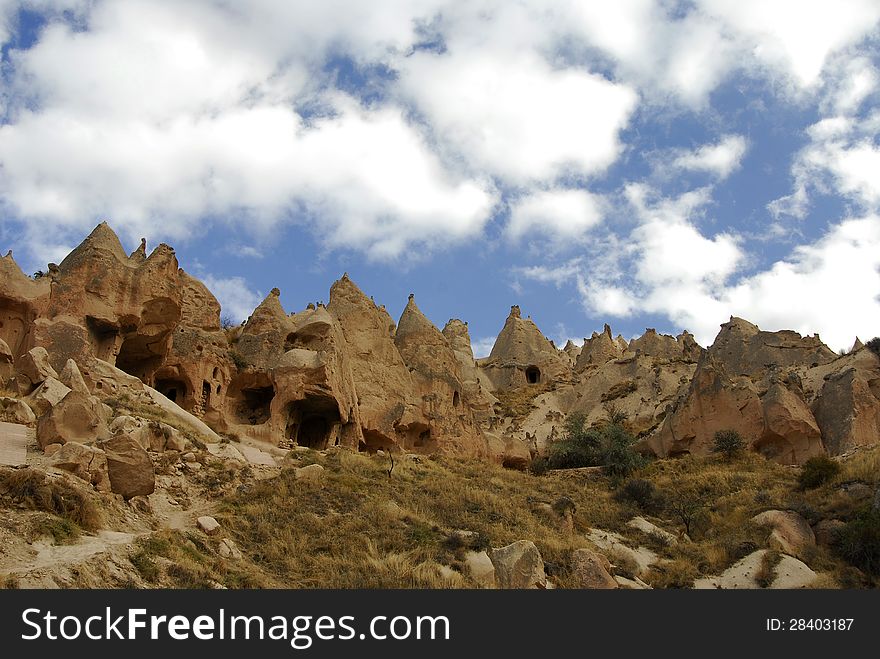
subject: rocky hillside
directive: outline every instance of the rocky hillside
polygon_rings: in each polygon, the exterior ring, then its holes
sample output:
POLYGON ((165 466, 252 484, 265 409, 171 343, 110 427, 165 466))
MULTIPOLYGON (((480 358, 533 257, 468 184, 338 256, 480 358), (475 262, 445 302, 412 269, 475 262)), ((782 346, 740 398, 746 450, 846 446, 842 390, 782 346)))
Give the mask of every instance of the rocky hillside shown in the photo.
POLYGON ((328 304, 287 312, 275 288, 241 327, 221 328, 219 304, 207 287, 181 269, 171 246, 126 253, 110 227, 102 223, 65 259, 37 278, 26 277, 9 254, 0 260, 0 490, 3 573, 12 585, 276 585, 627 586, 728 585, 781 566, 799 585, 868 583, 872 570, 851 574, 851 554, 831 552, 831 531, 856 520, 877 486, 875 445, 880 441, 880 358, 859 341, 847 355, 836 355, 815 336, 765 331, 739 318, 724 324, 712 346, 703 349, 687 331, 674 338, 651 331, 629 342, 606 326, 579 345, 556 346, 514 306, 488 358, 474 360, 466 322, 452 318, 441 331, 423 315, 412 295, 397 323, 346 275, 332 285, 328 304), (565 420, 575 414, 600 424, 611 408, 625 416, 642 452, 661 458, 636 474, 665 504, 628 500, 623 484, 590 470, 538 477, 520 472, 564 434, 565 420), (832 455, 845 470, 808 493, 796 487, 797 471, 789 467, 832 455), (718 430, 738 430, 751 451, 735 463, 723 464, 709 453, 718 430), (688 481, 702 521, 693 528, 674 503, 688 481), (531 566, 527 583, 516 582, 512 564, 531 566))

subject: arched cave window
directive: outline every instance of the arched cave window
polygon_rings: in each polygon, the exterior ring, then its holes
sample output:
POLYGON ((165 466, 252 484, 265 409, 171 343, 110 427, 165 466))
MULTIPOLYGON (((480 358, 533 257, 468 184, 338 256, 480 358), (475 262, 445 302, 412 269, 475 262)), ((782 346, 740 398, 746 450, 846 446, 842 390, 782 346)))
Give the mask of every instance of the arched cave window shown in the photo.
POLYGON ((460 404, 460 395, 458 391, 455 391, 453 395, 453 401, 452 399, 453 405, 454 407, 458 407, 460 404))
POLYGON ((536 366, 530 366, 526 369, 525 376, 526 374, 526 379, 529 384, 536 384, 540 382, 540 376, 541 376, 539 368, 536 366))

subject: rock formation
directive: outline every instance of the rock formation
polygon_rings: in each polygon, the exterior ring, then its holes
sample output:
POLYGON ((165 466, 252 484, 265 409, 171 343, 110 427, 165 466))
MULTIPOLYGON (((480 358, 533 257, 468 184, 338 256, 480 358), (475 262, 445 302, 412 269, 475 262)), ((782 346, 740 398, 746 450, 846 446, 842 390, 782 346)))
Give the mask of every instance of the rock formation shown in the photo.
MULTIPOLYGON (((174 250, 163 243, 147 254, 145 239, 129 256, 107 223, 102 223, 59 264, 35 280, 24 275, 10 254, 0 259, 0 386, 17 396, 3 407, 5 415, 35 426, 41 447, 77 444, 62 455, 72 472, 84 474, 102 444, 123 434, 150 451, 183 450, 187 440, 174 428, 183 428, 201 441, 218 442, 221 434, 275 446, 423 452, 486 458, 521 469, 563 433, 566 416, 579 412, 593 425, 613 411, 625 414, 630 430, 642 438, 641 449, 662 456, 708 453, 717 430, 738 430, 752 449, 782 463, 798 463, 822 453, 837 455, 880 438, 880 361, 857 340, 849 354, 836 356, 817 336, 803 337, 792 331, 767 332, 744 320, 731 317, 707 351, 687 331, 675 337, 650 330, 628 342, 606 325, 579 346, 570 341, 560 350, 514 305, 487 359, 474 360, 467 323, 452 318, 441 332, 419 309, 412 295, 397 323, 346 275, 332 285, 328 305, 309 303, 303 311, 289 314, 281 305, 279 289, 273 289, 241 327, 221 329, 219 302, 203 284, 180 268, 174 250)), ((129 491, 148 489, 145 480, 129 491)))

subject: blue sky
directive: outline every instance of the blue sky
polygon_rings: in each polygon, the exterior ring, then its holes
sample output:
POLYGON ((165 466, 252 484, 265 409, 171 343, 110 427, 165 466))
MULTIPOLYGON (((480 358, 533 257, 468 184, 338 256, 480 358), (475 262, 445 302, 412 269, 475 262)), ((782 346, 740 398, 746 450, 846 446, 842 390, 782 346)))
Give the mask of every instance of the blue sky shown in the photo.
POLYGON ((875 1, 737 0, 579 2, 398 0, 362 2, 139 0, 0 0, 0 249, 11 249, 27 273, 59 260, 99 221, 107 219, 132 251, 144 235, 150 248, 163 241, 174 245, 183 268, 207 281, 228 314, 241 319, 276 285, 288 312, 328 298, 329 285, 346 270, 363 289, 398 317, 410 292, 439 328, 452 316, 468 321, 478 354, 486 355, 512 304, 519 304, 556 343, 588 336, 606 322, 629 339, 651 327, 671 334, 688 328, 706 346, 730 315, 742 316, 765 328, 818 332, 835 350, 880 333, 880 4, 875 1))

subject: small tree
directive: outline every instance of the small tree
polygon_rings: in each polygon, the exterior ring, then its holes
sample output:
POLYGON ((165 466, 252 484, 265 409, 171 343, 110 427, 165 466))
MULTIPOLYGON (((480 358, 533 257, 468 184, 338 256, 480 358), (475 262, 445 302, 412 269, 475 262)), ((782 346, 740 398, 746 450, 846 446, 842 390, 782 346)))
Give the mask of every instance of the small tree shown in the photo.
POLYGON ((220 325, 222 330, 227 330, 231 329, 237 325, 234 320, 231 316, 227 315, 222 315, 220 321, 220 325))
POLYGON ((839 473, 841 468, 837 462, 826 456, 822 455, 809 458, 804 464, 798 480, 802 490, 814 489, 829 481, 839 473))
POLYGON ((875 337, 869 341, 865 344, 868 349, 872 352, 880 359, 880 337, 875 337))
POLYGON ((690 538, 699 524, 705 517, 708 506, 708 495, 703 492, 692 487, 677 487, 666 494, 665 499, 666 510, 675 517, 683 524, 686 533, 690 538))
POLYGON ((726 459, 730 461, 744 450, 745 443, 741 435, 735 430, 720 430, 714 434, 712 451, 723 454, 726 459))

